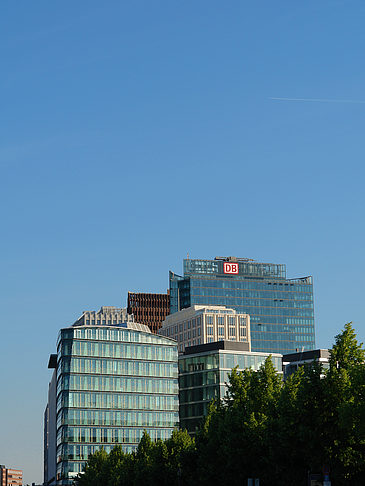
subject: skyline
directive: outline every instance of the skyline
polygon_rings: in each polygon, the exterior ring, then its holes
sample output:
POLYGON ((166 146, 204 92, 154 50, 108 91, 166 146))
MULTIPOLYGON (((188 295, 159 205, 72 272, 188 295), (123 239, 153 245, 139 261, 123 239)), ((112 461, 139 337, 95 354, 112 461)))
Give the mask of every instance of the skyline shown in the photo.
POLYGON ((4 1, 0 6, 0 50, 2 62, 0 151, 2 236, 0 246, 2 312, 0 348, 3 394, 0 404, 0 463, 24 470, 24 483, 42 482, 43 415, 51 373, 47 368, 49 354, 55 352, 58 330, 72 324, 84 310, 97 310, 104 305, 127 306, 127 292, 167 292, 169 269, 181 275, 183 259, 233 255, 286 265, 288 278, 313 275, 316 342, 318 348, 330 347, 346 322, 352 321, 360 342, 365 340, 363 298, 364 248, 364 132, 365 108, 362 103, 296 102, 273 101, 270 97, 284 96, 290 99, 364 100, 365 5, 359 1, 311 1, 298 5, 285 0, 278 6, 266 1, 256 5, 236 0, 225 6, 216 0, 180 3, 163 0, 122 4, 111 0, 106 8, 93 0, 55 5, 42 0, 29 5, 4 1))

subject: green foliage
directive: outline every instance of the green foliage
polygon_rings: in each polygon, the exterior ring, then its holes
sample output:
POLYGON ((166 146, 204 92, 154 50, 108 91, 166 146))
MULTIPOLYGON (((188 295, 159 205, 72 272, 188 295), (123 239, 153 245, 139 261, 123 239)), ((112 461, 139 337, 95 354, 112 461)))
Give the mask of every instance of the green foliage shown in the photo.
POLYGON ((365 481, 365 352, 357 341, 351 324, 346 324, 343 332, 336 336, 335 343, 330 352, 330 369, 325 371, 319 362, 302 367, 284 382, 275 370, 270 356, 258 371, 233 369, 229 376, 226 397, 220 402, 212 402, 204 422, 194 441, 185 431, 175 430, 169 440, 153 442, 145 431, 135 454, 126 454, 118 446, 108 455, 102 449, 90 457, 83 474, 76 481, 77 486, 209 486, 243 486, 249 477, 259 477, 261 486, 306 485, 308 471, 320 473, 324 465, 330 466, 332 486, 363 486, 365 481))

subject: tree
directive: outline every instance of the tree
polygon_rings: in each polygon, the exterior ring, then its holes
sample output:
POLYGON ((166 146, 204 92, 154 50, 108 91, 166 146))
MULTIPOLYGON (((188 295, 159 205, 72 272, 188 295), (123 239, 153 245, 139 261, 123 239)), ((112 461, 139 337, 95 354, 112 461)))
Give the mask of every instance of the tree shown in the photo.
POLYGON ((84 468, 84 472, 77 477, 76 482, 77 486, 105 486, 108 482, 109 479, 106 464, 107 466, 108 455, 102 447, 100 450, 98 450, 88 458, 84 468))
POLYGON ((347 323, 341 333, 336 336, 334 345, 330 352, 330 368, 326 379, 327 391, 327 425, 329 432, 327 436, 328 442, 327 453, 332 469, 332 475, 339 485, 352 484, 365 484, 365 452, 364 443, 365 439, 363 423, 364 417, 363 403, 365 382, 365 352, 362 348, 362 343, 358 343, 355 332, 351 323, 347 323))

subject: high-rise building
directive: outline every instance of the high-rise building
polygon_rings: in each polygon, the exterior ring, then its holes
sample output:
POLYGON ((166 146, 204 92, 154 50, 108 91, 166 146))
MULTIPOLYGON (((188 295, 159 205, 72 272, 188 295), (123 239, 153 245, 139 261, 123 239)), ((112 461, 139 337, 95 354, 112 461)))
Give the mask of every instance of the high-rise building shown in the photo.
POLYGON ((180 411, 180 426, 187 429, 189 433, 194 433, 207 413, 208 407, 212 399, 219 400, 223 399, 227 390, 226 384, 228 380, 228 375, 236 365, 239 370, 250 368, 256 372, 270 355, 277 372, 282 373, 282 358, 280 354, 269 353, 249 352, 247 343, 228 341, 220 341, 211 343, 190 347, 185 350, 184 354, 179 356, 179 389, 180 411))
POLYGON ((250 315, 252 351, 261 352, 274 352, 284 354, 295 352, 300 349, 309 350, 314 349, 315 344, 313 295, 312 277, 308 276, 300 278, 290 279, 286 278, 286 265, 261 263, 249 259, 232 257, 217 257, 213 260, 184 260, 184 275, 180 276, 170 271, 170 308, 172 313, 196 304, 201 305, 224 305, 235 310, 239 313, 250 315))
POLYGON ((179 353, 183 353, 187 347, 218 341, 222 341, 226 340, 240 342, 246 342, 248 345, 247 349, 249 352, 251 347, 250 332, 250 316, 246 314, 239 314, 234 309, 230 309, 224 306, 194 305, 193 306, 182 310, 167 316, 159 332, 159 334, 172 338, 178 342, 179 353))
POLYGON ((166 317, 170 312, 170 300, 169 291, 165 294, 145 293, 140 293, 128 292, 128 297, 127 308, 128 314, 133 314, 135 321, 148 326, 153 333, 157 333, 166 317))
POLYGON ((148 432, 153 440, 168 438, 178 423, 178 382, 177 343, 171 339, 152 334, 147 326, 129 321, 114 325, 85 323, 60 330, 57 347, 57 355, 51 355, 49 366, 55 370, 49 390, 49 400, 45 415, 45 440, 48 444, 45 452, 46 470, 45 484, 71 485, 74 477, 81 471, 90 454, 102 447, 108 452, 118 443, 128 453, 137 447, 144 430, 148 432), (52 482, 53 470, 57 478, 52 482), (53 446, 55 453, 49 452, 53 446))
POLYGON ((13 469, 7 468, 4 465, 0 465, 0 486, 22 486, 22 477, 23 473, 22 470, 13 469))

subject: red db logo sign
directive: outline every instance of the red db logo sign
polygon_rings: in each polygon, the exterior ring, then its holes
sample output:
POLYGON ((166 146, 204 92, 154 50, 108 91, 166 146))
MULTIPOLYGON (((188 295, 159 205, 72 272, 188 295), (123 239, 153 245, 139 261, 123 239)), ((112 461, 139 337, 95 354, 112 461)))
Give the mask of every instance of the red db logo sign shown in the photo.
POLYGON ((238 263, 224 263, 223 266, 223 270, 225 274, 238 274, 239 272, 238 263))

